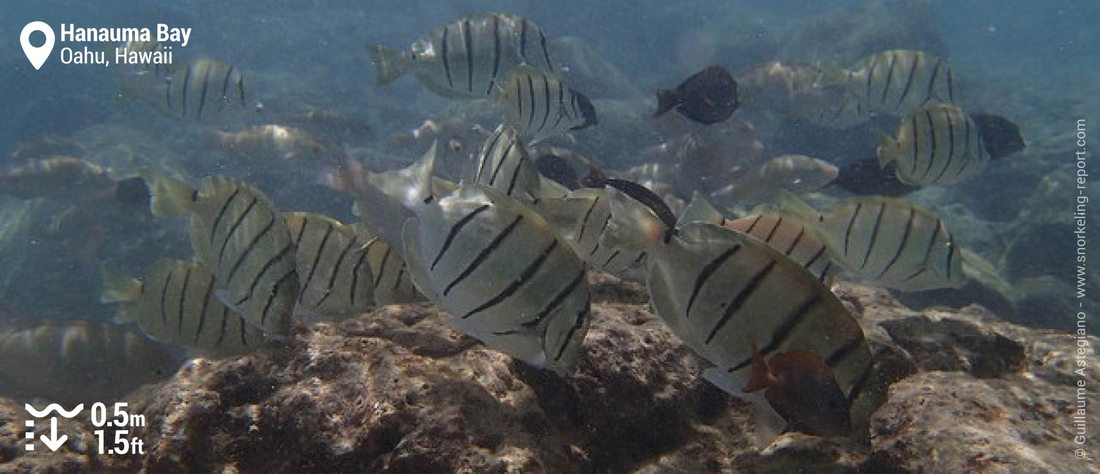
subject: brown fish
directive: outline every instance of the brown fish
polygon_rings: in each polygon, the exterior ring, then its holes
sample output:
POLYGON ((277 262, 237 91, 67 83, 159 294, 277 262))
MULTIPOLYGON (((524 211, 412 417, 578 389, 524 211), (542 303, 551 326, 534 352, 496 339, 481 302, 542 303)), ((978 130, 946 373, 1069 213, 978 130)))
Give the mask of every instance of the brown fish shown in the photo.
POLYGON ((58 156, 52 158, 30 162, 24 165, 0 171, 0 193, 22 199, 44 198, 69 200, 89 197, 113 189, 115 182, 104 168, 77 158, 65 156, 58 156))
POLYGON ((654 116, 659 116, 675 108, 681 114, 688 118, 701 123, 710 124, 721 122, 729 118, 738 107, 737 84, 729 72, 720 66, 711 66, 695 74, 677 86, 675 90, 657 90, 658 109, 654 116))
POLYGON ((236 132, 211 131, 207 136, 206 147, 219 149, 244 158, 256 158, 275 157, 286 160, 314 160, 333 153, 327 145, 309 133, 299 128, 274 124, 251 126, 236 132))
POLYGON ((852 430, 850 418, 851 403, 844 395, 835 378, 832 370, 818 355, 806 350, 794 350, 777 354, 766 362, 754 343, 752 349, 753 371, 743 391, 747 393, 763 390, 765 397, 773 409, 788 423, 786 431, 795 431, 818 436, 848 436, 852 430))

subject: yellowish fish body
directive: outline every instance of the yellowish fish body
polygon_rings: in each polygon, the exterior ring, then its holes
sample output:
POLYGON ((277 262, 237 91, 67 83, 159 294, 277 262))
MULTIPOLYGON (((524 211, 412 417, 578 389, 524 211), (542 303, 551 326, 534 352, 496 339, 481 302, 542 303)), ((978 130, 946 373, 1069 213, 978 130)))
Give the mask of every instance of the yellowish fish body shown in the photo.
POLYGON ((540 175, 526 148, 519 139, 519 135, 513 127, 501 124, 485 141, 483 146, 464 176, 464 184, 477 184, 495 188, 507 195, 523 202, 531 202, 540 196, 540 175))
POLYGON ((368 310, 375 305, 374 290, 375 277, 371 269, 365 242, 346 225, 329 217, 305 212, 284 213, 284 217, 296 248, 296 269, 299 280, 300 293, 296 310, 298 314, 335 318, 352 317, 368 310))
POLYGON ((896 175, 902 183, 913 186, 951 185, 982 170, 990 158, 978 128, 963 110, 951 104, 935 104, 920 110, 902 120, 894 137, 883 137, 877 152, 880 164, 884 166, 892 163, 896 168, 896 175))
POLYGON ((853 68, 846 82, 848 93, 860 98, 866 109, 901 116, 907 116, 928 105, 936 103, 959 103, 957 88, 951 67, 941 58, 923 51, 907 50, 888 50, 871 55, 861 61, 853 68))
POLYGON ((571 130, 583 129, 598 123, 594 107, 586 96, 569 88, 556 74, 537 69, 526 64, 516 68, 505 79, 496 95, 495 105, 502 113, 505 123, 514 127, 529 145, 563 134, 571 130))
POLYGON ((170 345, 192 349, 203 356, 220 357, 245 353, 256 349, 265 343, 266 339, 261 330, 247 323, 244 318, 222 303, 215 294, 219 286, 213 274, 201 264, 173 259, 161 259, 150 265, 141 281, 108 271, 105 276, 103 301, 121 303, 118 312, 120 321, 137 323, 144 333, 154 339, 170 345))

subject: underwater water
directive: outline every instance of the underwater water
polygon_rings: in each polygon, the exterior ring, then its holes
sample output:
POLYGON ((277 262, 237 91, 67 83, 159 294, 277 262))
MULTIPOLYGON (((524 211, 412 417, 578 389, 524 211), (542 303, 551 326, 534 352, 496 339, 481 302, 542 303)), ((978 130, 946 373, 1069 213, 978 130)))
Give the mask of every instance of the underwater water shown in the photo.
POLYGON ((1097 435, 1098 268, 1092 258, 1092 140, 1100 104, 1100 6, 1090 2, 803 1, 656 2, 326 1, 11 2, 0 17, 0 100, 7 116, 0 128, 0 472, 215 472, 744 472, 800 470, 1085 472, 1096 469, 1097 435), (52 403, 81 409, 71 417, 29 411, 52 403))

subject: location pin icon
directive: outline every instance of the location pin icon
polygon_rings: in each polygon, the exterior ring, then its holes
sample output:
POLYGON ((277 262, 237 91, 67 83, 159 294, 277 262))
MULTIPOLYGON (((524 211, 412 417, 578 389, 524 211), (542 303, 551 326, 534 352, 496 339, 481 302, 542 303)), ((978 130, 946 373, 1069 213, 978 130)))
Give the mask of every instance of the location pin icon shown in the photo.
POLYGON ((48 58, 54 46, 55 40, 54 30, 46 23, 41 21, 34 21, 27 24, 23 29, 20 36, 20 42, 24 52, 30 62, 35 69, 38 71, 48 58), (33 46, 30 42, 30 35, 36 31, 44 33, 45 41, 43 45, 39 47, 33 46))

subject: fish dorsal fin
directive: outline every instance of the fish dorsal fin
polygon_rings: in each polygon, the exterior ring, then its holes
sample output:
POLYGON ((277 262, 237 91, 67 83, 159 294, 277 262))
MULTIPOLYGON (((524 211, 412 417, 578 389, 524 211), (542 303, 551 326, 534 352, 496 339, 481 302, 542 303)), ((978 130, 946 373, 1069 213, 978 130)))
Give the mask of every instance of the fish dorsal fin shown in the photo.
POLYGON ((817 229, 817 224, 821 218, 821 213, 803 200, 790 191, 784 189, 780 189, 779 194, 778 214, 794 220, 801 225, 813 229, 817 229))
POLYGON ((421 205, 431 202, 434 198, 432 174, 434 170, 438 141, 433 141, 432 145, 424 155, 413 164, 403 169, 378 174, 370 173, 367 178, 369 182, 387 196, 398 201, 407 209, 414 209, 421 205))
POLYGON ((726 219, 724 215, 716 208, 699 192, 695 191, 689 204, 681 213, 675 226, 679 227, 691 222, 705 222, 716 225, 723 225, 726 219))

